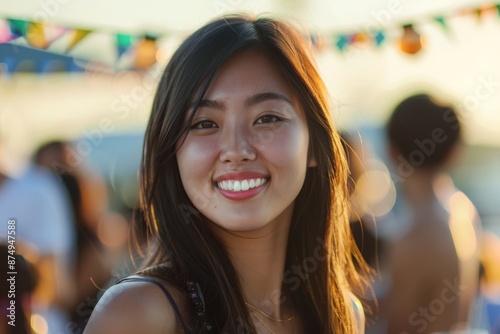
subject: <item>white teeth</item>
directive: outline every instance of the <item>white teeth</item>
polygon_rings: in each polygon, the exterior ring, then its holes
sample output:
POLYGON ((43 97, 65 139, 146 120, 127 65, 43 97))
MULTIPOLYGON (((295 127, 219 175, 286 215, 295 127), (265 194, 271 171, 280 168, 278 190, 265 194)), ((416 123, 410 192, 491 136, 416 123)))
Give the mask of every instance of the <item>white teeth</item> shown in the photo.
POLYGON ((268 179, 264 178, 255 178, 257 179, 239 180, 225 180, 217 183, 217 185, 220 189, 238 192, 241 191, 246 191, 250 189, 258 187, 266 183, 268 179))

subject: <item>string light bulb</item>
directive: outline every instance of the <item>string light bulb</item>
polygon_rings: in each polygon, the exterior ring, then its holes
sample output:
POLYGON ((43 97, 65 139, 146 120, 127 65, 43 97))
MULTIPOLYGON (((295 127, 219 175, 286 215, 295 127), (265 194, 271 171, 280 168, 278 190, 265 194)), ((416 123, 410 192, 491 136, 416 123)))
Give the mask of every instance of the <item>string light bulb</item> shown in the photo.
POLYGON ((156 40, 157 38, 147 35, 137 44, 135 54, 134 65, 135 69, 142 70, 147 68, 156 63, 157 59, 156 60, 156 55, 158 50, 156 40))
POLYGON ((404 31, 402 36, 399 42, 399 46, 402 51, 408 54, 415 54, 419 52, 422 48, 422 37, 414 29, 412 24, 408 24, 403 26, 404 31))

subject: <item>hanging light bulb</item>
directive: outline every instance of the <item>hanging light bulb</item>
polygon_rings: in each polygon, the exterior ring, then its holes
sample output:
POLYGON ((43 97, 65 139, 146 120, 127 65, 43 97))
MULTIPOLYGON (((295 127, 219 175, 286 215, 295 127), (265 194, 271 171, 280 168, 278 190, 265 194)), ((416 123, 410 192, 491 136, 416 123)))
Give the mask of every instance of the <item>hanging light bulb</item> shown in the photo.
POLYGON ((408 24, 403 26, 404 31, 399 43, 399 46, 402 51, 409 54, 415 54, 422 49, 422 39, 420 35, 415 31, 412 24, 408 24))
POLYGON ((146 35, 143 40, 139 42, 136 48, 134 63, 134 68, 140 70, 145 69, 152 65, 156 63, 156 57, 157 49, 156 38, 148 35, 146 35))

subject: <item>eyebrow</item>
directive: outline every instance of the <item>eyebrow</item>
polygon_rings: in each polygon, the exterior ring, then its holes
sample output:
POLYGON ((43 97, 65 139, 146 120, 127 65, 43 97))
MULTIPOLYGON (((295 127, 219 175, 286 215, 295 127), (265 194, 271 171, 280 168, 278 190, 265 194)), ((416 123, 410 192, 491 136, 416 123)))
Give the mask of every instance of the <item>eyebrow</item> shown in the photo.
MULTIPOLYGON (((283 101, 293 106, 291 100, 286 96, 282 94, 273 92, 266 92, 262 93, 255 94, 247 98, 244 103, 245 107, 250 107, 268 100, 278 100, 283 101)), ((223 102, 216 100, 204 99, 200 101, 198 108, 203 107, 220 110, 226 110, 226 106, 223 102)))

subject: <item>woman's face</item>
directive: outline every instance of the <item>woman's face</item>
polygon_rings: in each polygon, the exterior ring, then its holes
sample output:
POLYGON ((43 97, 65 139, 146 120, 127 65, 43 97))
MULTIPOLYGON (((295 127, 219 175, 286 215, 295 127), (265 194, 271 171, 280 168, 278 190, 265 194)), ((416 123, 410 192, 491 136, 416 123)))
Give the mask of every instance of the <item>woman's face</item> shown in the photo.
POLYGON ((203 99, 191 123, 191 127, 177 153, 177 159, 182 183, 190 199, 200 212, 218 226, 231 231, 253 231, 272 223, 290 222, 294 201, 302 187, 308 165, 312 166, 315 162, 308 162, 309 135, 305 115, 290 87, 264 53, 252 50, 238 54, 228 60, 218 73, 203 99))

